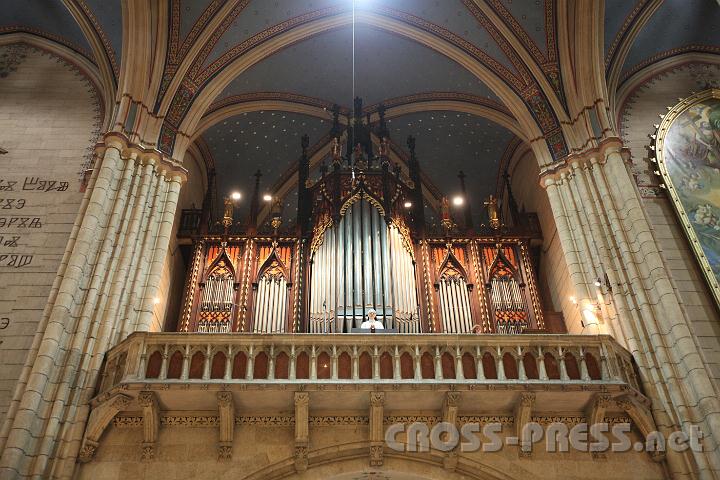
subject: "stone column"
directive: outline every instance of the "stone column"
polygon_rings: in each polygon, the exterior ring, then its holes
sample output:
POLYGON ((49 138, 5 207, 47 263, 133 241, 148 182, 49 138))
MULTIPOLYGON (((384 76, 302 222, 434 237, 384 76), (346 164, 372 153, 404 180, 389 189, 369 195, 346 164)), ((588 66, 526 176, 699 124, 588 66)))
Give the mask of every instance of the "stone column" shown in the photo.
POLYGON ((294 461, 296 472, 302 472, 307 470, 308 462, 309 436, 309 394, 306 392, 295 392, 294 398, 295 408, 295 442, 294 461))
POLYGON ((182 177, 178 175, 171 175, 166 179, 167 187, 167 195, 162 206, 162 215, 158 231, 155 237, 155 245, 151 256, 152 260, 142 299, 142 306, 137 324, 137 331, 148 331, 152 323, 155 301, 161 280, 162 271, 167 255, 172 233, 179 195, 182 183, 182 177))
POLYGON ((384 416, 385 392, 370 392, 370 413, 369 417, 370 429, 370 466, 382 466, 383 462, 384 430, 384 416))
POLYGON ((615 329, 632 352, 643 373, 643 388, 652 401, 653 414, 659 430, 666 435, 675 430, 696 425, 705 433, 704 452, 684 453, 668 452, 667 458, 669 469, 673 475, 689 475, 689 468, 697 470, 700 478, 711 478, 720 471, 720 459, 716 453, 720 436, 720 401, 716 395, 663 260, 624 159, 619 142, 608 142, 597 149, 573 159, 571 164, 557 166, 553 172, 544 172, 543 184, 546 188, 573 285, 580 299, 589 298, 595 269, 600 268, 608 275, 612 285, 612 299, 617 315, 615 329), (567 223, 576 220, 580 226, 584 217, 589 228, 573 228, 567 223))
POLYGON ((0 477, 16 478, 45 477, 52 471, 69 477, 80 446, 79 440, 89 412, 87 404, 92 394, 104 353, 113 345, 113 332, 124 331, 124 325, 118 325, 124 292, 128 292, 138 268, 132 261, 146 242, 139 242, 141 225, 147 225, 152 213, 148 205, 148 194, 155 198, 153 186, 168 183, 158 176, 156 165, 161 165, 164 177, 170 173, 172 179, 165 195, 162 221, 158 232, 149 228, 147 245, 152 245, 150 273, 146 279, 141 275, 143 291, 154 295, 154 290, 146 288, 158 281, 152 269, 156 262, 163 262, 168 243, 184 169, 162 158, 158 152, 132 145, 120 134, 110 133, 105 136, 99 167, 76 223, 77 227, 69 243, 56 282, 57 290, 52 293, 36 339, 37 349, 33 348, 2 431, 4 446, 0 460, 0 477))

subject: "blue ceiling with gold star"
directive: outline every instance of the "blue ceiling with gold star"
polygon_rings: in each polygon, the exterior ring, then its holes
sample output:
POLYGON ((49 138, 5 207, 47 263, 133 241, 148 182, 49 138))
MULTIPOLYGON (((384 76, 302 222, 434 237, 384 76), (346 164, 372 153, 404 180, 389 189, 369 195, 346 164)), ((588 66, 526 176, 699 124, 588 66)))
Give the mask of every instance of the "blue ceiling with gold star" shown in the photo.
MULTIPOLYGON (((362 15, 385 15, 389 21, 405 21, 472 54, 505 83, 531 76, 504 37, 517 39, 548 76, 557 68, 557 0, 168 0, 166 73, 177 70, 197 38, 202 38, 194 64, 200 71, 216 72, 252 39, 273 38, 285 25, 322 11, 327 19, 356 10, 361 20, 353 27, 346 25, 301 40, 269 56, 240 74, 215 99, 215 104, 266 91, 279 98, 296 96, 313 97, 318 105, 338 104, 348 110, 355 95, 362 97, 366 106, 405 96, 404 105, 427 100, 432 93, 472 97, 472 101, 511 117, 488 85, 448 57, 403 36, 363 25, 362 15)), ((514 135, 489 119, 450 111, 440 102, 434 110, 417 112, 410 108, 393 115, 389 123, 394 143, 403 150, 408 133, 417 136, 417 152, 435 190, 449 195, 457 189, 457 170, 465 170, 476 216, 482 210, 480 200, 495 189, 499 163, 514 135)), ((720 8, 716 0, 664 0, 660 5, 650 0, 604 0, 604 44, 607 67, 615 63, 623 80, 650 63, 687 51, 720 53, 720 8), (618 45, 630 37, 627 54, 618 55, 618 45)), ((237 188, 250 195, 256 169, 262 170, 265 189, 277 183, 298 158, 300 135, 308 133, 312 143, 321 140, 330 130, 329 118, 277 110, 240 114, 231 113, 199 136, 213 156, 218 172, 218 193, 237 188)), ((101 44, 117 77, 123 52, 122 0, 5 0, 0 21, 0 34, 22 32, 65 44, 98 65, 102 60, 90 46, 101 44), (75 19, 84 14, 85 31, 75 19)))
POLYGON ((424 174, 428 176, 441 195, 451 198, 461 194, 460 182, 457 176, 461 169, 466 176, 465 181, 468 199, 472 210, 474 223, 478 226, 485 217, 483 202, 491 194, 495 193, 497 174, 503 154, 514 136, 510 131, 484 118, 469 114, 450 111, 435 111, 410 114, 390 119, 388 125, 393 142, 407 151, 405 140, 409 134, 416 138, 416 154, 424 174))
POLYGON ((241 192, 244 200, 239 203, 240 218, 245 218, 249 212, 249 202, 254 190, 255 179, 254 174, 258 170, 262 173, 261 181, 262 189, 260 193, 272 192, 272 187, 284 172, 299 160, 301 152, 300 139, 303 134, 308 134, 312 144, 327 135, 331 127, 331 122, 311 116, 295 113, 267 111, 260 111, 242 114, 226 119, 207 130, 202 137, 210 149, 218 174, 216 180, 218 196, 223 197, 235 191, 241 192))

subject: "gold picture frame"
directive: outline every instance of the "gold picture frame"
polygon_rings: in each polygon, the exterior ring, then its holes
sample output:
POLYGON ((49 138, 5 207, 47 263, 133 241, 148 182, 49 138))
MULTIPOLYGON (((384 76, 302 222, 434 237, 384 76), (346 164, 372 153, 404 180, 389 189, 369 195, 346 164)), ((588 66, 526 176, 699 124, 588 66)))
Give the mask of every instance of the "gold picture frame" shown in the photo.
POLYGON ((672 204, 717 305, 720 309, 720 201, 720 135, 720 124, 712 120, 720 120, 720 89, 708 89, 683 99, 665 114, 657 129, 655 140, 655 149, 657 165, 672 204), (717 192, 718 202, 713 201, 713 192, 717 192))

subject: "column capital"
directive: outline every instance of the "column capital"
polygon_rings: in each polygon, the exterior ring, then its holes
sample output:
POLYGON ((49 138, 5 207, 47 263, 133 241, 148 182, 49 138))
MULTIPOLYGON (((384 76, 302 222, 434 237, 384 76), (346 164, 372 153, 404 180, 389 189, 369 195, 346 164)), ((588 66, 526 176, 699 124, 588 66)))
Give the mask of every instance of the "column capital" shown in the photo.
POLYGON ((108 148, 113 148, 119 150, 122 159, 131 159, 149 165, 155 165, 160 172, 173 181, 183 183, 187 181, 188 177, 188 170, 178 161, 168 156, 155 148, 132 142, 122 132, 110 131, 105 134, 96 146, 96 152, 101 153, 108 148))
POLYGON ((617 153, 623 156, 623 160, 629 162, 629 151, 624 145, 621 139, 617 137, 612 137, 604 140, 595 146, 574 152, 559 160, 541 167, 539 178, 541 187, 545 188, 555 182, 550 183, 547 179, 558 179, 564 176, 571 176, 574 169, 581 168, 591 168, 595 165, 605 163, 607 156, 613 153, 617 153))

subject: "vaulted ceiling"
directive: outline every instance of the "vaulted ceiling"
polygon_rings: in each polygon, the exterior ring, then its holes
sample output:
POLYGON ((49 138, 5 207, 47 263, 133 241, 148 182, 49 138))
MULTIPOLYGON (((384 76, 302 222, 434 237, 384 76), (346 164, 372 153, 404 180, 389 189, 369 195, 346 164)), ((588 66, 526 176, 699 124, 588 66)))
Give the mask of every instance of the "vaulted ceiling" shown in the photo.
MULTIPOLYGON (((217 171, 217 195, 239 188, 248 196, 253 188, 256 170, 262 171, 261 189, 293 196, 293 174, 300 151, 299 136, 309 134, 315 152, 327 147, 331 105, 338 104, 345 115, 351 109, 353 96, 362 96, 367 112, 373 113, 381 102, 387 106, 395 162, 406 157, 405 137, 417 136, 417 152, 425 173, 427 196, 452 195, 460 188, 457 173, 463 169, 477 222, 482 210, 482 199, 495 190, 501 166, 509 147, 538 136, 526 134, 512 108, 498 96, 499 83, 526 102, 557 158, 569 153, 560 133, 562 119, 555 112, 568 109, 560 70, 558 2, 551 0, 162 0, 164 31, 153 32, 155 37, 166 39, 161 79, 154 107, 165 122, 157 145, 171 150, 177 134, 187 134, 209 156, 217 171), (358 22, 342 23, 290 40, 275 52, 254 53, 268 41, 315 21, 331 21, 356 9, 358 22), (217 89, 191 130, 187 128, 191 99, 211 88, 223 72, 246 55, 255 59, 217 89), (402 30, 406 26, 438 40, 437 45, 424 44, 402 30), (452 58, 451 48, 460 51, 478 65, 477 69, 452 58), (395 26, 381 28, 366 19, 375 15, 395 26)), ((689 51, 720 54, 720 7, 715 0, 604 0, 604 68, 613 91, 636 72, 660 60, 689 51)), ((61 44, 110 72, 116 87, 122 73, 123 43, 127 44, 127 0, 5 0, 0 21, 0 34, 23 33, 61 44)))

